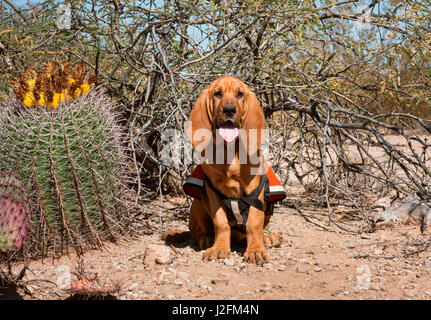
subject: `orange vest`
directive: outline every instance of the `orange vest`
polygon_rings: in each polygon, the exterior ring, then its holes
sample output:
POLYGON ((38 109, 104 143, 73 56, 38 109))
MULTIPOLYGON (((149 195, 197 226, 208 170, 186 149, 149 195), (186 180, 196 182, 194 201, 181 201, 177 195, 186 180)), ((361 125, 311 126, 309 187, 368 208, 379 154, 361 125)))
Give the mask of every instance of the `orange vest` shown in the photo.
MULTIPOLYGON (((201 165, 198 165, 194 170, 183 186, 183 188, 186 194, 194 198, 201 199, 204 188, 205 182, 205 175, 201 165)), ((286 196, 284 188, 279 180, 269 165, 265 160, 266 175, 269 181, 269 195, 266 201, 267 204, 283 200, 286 196)))

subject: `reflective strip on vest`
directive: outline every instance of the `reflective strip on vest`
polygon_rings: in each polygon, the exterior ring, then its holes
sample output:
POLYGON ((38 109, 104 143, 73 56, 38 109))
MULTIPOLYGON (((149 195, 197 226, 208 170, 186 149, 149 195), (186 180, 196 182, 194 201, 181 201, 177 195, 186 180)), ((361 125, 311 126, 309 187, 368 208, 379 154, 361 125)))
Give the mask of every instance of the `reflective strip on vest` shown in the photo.
MULTIPOLYGON (((202 165, 198 165, 193 171, 190 177, 188 178, 183 186, 185 193, 190 196, 199 199, 201 199, 204 186, 205 175, 201 166, 202 165)), ((265 201, 268 203, 280 201, 286 198, 286 193, 281 183, 271 168, 265 160, 266 174, 270 184, 269 188, 270 192, 268 199, 265 201)))

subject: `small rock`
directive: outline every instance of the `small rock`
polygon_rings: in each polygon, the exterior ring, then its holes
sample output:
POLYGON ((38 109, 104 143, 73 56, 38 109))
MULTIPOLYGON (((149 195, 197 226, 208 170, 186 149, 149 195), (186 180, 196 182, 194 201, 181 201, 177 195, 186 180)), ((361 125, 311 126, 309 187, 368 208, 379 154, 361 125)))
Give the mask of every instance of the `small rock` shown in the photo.
POLYGON ((403 293, 406 297, 410 297, 411 298, 415 296, 415 294, 414 290, 409 290, 407 289, 403 291, 403 293))
POLYGON ((224 260, 224 264, 226 265, 233 266, 235 262, 234 259, 235 258, 225 258, 224 260))
POLYGON ((381 287, 379 283, 370 283, 370 289, 376 291, 380 291, 381 289, 381 287))
POLYGON ((408 285, 407 283, 404 287, 404 289, 411 290, 415 288, 415 286, 413 284, 409 283, 408 285))
POLYGON ((375 250, 374 248, 374 254, 377 255, 381 255, 383 252, 384 251, 380 248, 376 248, 375 250))
POLYGON ((356 247, 356 245, 349 243, 345 243, 343 246, 343 248, 348 249, 352 249, 356 247))
POLYGON ((148 266, 154 266, 155 264, 159 264, 163 265, 171 263, 173 261, 174 257, 171 250, 168 246, 162 245, 150 245, 145 248, 144 260, 144 264, 148 266))
POLYGON ((284 265, 280 265, 278 269, 278 271, 282 271, 286 270, 287 267, 284 265))
POLYGON ((316 272, 320 272, 323 270, 319 267, 315 267, 313 270, 316 272))
POLYGON ((130 291, 132 291, 136 289, 137 287, 138 289, 138 283, 134 283, 130 285, 129 290, 130 291))
POLYGON ((212 279, 211 282, 213 284, 219 284, 228 285, 229 283, 230 282, 226 279, 212 279))
POLYGON ((178 258, 177 261, 177 263, 181 263, 182 264, 187 263, 187 259, 183 258, 178 258))
POLYGON ((296 270, 296 272, 301 273, 309 274, 308 273, 308 272, 306 268, 301 267, 297 267, 296 270))
POLYGON ((186 282, 190 281, 189 280, 188 274, 189 273, 185 272, 178 271, 176 274, 179 278, 186 282))

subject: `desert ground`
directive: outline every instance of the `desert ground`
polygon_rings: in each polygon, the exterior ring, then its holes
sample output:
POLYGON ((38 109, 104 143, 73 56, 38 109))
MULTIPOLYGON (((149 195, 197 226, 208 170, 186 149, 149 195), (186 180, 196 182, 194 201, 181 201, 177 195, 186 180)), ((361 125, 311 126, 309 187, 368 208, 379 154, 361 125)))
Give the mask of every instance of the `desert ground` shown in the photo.
MULTIPOLYGON (((193 241, 186 241, 173 245, 166 245, 160 238, 160 231, 187 228, 187 204, 183 198, 171 198, 161 203, 157 201, 148 204, 154 211, 142 220, 147 230, 152 228, 154 232, 142 235, 133 240, 121 241, 115 244, 108 243, 103 250, 89 250, 80 259, 72 252, 58 259, 35 260, 31 262, 22 282, 28 289, 17 288, 2 292, 2 297, 10 299, 36 299, 53 300, 73 298, 68 286, 77 280, 76 272, 78 264, 87 275, 97 276, 98 282, 106 285, 117 284, 120 290, 107 297, 113 299, 134 299, 138 300, 161 299, 236 299, 431 299, 431 253, 429 249, 430 239, 428 233, 421 234, 417 224, 404 225, 396 224, 377 228, 372 232, 353 234, 329 224, 323 211, 298 214, 297 210, 282 204, 278 206, 266 231, 281 234, 284 240, 280 247, 268 249, 269 262, 262 265, 254 265, 243 262, 244 247, 233 247, 230 259, 207 262, 202 260, 203 251, 199 250, 193 241)), ((19 270, 20 264, 14 267, 19 270)))

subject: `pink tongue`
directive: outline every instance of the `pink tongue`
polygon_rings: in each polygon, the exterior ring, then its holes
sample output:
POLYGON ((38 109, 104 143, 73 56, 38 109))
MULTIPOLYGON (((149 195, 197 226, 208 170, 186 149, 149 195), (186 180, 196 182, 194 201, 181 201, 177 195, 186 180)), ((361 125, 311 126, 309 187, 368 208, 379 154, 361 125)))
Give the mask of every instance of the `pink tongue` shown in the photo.
POLYGON ((229 126, 223 126, 219 128, 219 133, 222 138, 227 142, 230 142, 234 140, 239 135, 239 131, 238 128, 229 126))

